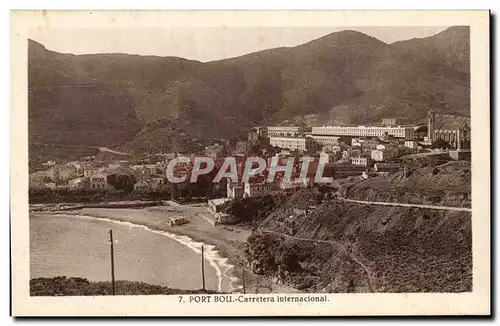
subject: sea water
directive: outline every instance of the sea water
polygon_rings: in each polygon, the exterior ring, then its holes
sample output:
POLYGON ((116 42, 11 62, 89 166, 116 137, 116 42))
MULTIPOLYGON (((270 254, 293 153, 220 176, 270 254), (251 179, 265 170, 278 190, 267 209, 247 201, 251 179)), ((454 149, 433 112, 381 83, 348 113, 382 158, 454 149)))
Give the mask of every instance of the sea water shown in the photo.
MULTIPOLYGON (((87 278, 92 281, 109 281, 111 277, 111 258, 109 236, 109 229, 113 230, 114 245, 115 279, 120 280, 138 281, 182 289, 202 289, 201 258, 201 243, 193 242, 189 238, 149 229, 145 227, 124 222, 116 222, 104 219, 81 216, 37 214, 30 214, 30 278, 62 276, 87 278)), ((206 289, 228 292, 232 290, 233 278, 228 274, 231 266, 227 264, 226 259, 218 257, 212 246, 205 246, 205 256, 204 267, 206 289)))

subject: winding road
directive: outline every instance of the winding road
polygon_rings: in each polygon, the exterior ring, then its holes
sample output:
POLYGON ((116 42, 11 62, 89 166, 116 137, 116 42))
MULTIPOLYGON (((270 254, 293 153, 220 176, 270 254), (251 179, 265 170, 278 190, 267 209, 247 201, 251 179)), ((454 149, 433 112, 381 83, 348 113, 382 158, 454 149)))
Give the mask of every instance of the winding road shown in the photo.
POLYGON ((472 212, 472 208, 461 207, 439 206, 428 205, 416 204, 400 203, 384 202, 380 202, 364 201, 351 199, 341 198, 339 199, 343 201, 356 203, 370 205, 394 206, 406 207, 421 208, 452 211, 457 211, 472 212))
POLYGON ((53 144, 39 143, 37 143, 33 142, 32 145, 43 146, 59 147, 78 148, 83 148, 96 149, 100 151, 101 152, 106 152, 119 155, 131 155, 131 154, 114 150, 111 149, 107 147, 97 146, 76 145, 53 144))
MULTIPOLYGON (((319 243, 325 243, 333 245, 337 247, 349 258, 363 269, 366 273, 368 286, 371 292, 375 292, 373 278, 371 269, 367 266, 354 254, 353 250, 349 248, 337 241, 331 240, 324 240, 308 238, 303 238, 290 235, 284 233, 266 230, 259 230, 263 233, 270 234, 300 241, 305 241, 319 243)), ((343 198, 339 198, 339 200, 361 204, 370 205, 395 206, 406 207, 420 208, 442 210, 472 212, 472 208, 443 206, 439 206, 416 204, 401 203, 381 202, 363 201, 343 198)))

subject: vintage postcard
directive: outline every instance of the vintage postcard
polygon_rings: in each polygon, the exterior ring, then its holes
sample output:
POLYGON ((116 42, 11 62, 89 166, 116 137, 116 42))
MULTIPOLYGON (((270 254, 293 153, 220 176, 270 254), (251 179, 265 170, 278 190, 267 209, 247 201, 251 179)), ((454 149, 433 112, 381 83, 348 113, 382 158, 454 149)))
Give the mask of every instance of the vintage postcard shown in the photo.
POLYGON ((489 11, 12 11, 11 16, 11 149, 12 315, 17 316, 303 316, 416 315, 489 315, 490 311, 490 157, 489 11))

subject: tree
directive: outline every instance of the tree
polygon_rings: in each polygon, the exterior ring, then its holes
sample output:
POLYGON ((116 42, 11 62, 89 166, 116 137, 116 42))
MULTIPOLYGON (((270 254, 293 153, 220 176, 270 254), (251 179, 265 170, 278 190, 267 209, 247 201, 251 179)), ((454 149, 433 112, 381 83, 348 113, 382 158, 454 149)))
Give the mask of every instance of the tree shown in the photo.
POLYGON ((447 148, 447 149, 451 147, 449 143, 442 139, 438 139, 432 143, 432 148, 447 148))
POLYGON ((343 143, 350 146, 351 145, 352 137, 346 136, 340 136, 338 140, 338 143, 341 144, 343 143))

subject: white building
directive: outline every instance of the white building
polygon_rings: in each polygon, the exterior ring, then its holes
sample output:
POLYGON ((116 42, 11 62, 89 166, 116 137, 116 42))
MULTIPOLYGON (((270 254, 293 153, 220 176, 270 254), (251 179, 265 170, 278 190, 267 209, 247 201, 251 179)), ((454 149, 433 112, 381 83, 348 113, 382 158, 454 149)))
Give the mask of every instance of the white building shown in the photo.
POLYGON ((371 156, 372 160, 379 162, 384 161, 384 151, 380 149, 376 149, 371 152, 371 156))
POLYGON ((108 175, 103 172, 99 172, 94 174, 90 177, 90 189, 101 190, 114 190, 114 187, 108 183, 107 179, 108 175))
POLYGON ((388 148, 390 149, 377 149, 372 151, 371 153, 371 157, 373 161, 380 162, 392 159, 396 156, 396 149, 392 148, 388 148))
POLYGON ((96 168, 94 168, 88 167, 90 168, 85 168, 84 171, 84 177, 89 177, 99 172, 100 169, 96 168))
POLYGON ((291 150, 309 150, 313 148, 315 143, 313 139, 308 137, 303 137, 297 138, 293 137, 277 136, 279 137, 272 136, 270 139, 270 146, 277 146, 281 148, 285 148, 291 150))
POLYGON ((312 135, 321 135, 340 136, 363 137, 382 137, 386 135, 411 140, 414 138, 414 127, 406 127, 400 126, 396 127, 384 126, 386 127, 378 126, 323 126, 321 127, 312 127, 312 135))
POLYGON ((284 190, 293 189, 307 188, 310 184, 311 180, 308 181, 303 179, 296 179, 289 182, 282 180, 281 181, 279 184, 280 189, 284 190))
POLYGON ((349 148, 351 149, 344 150, 342 153, 342 158, 344 159, 348 159, 354 157, 358 157, 360 156, 362 152, 361 149, 357 148, 349 148))
POLYGON ((83 186, 83 183, 85 178, 84 177, 80 177, 68 181, 68 184, 69 188, 78 188, 83 186))
POLYGON ((335 157, 337 157, 333 154, 329 154, 325 152, 321 152, 320 155, 319 160, 319 164, 333 163, 331 162, 333 162, 335 157))
POLYGON ((227 198, 231 199, 238 198, 242 198, 243 196, 243 187, 240 183, 234 182, 232 182, 228 180, 227 185, 227 198))
POLYGON ((152 175, 157 173, 157 168, 156 164, 148 164, 144 165, 144 170, 147 175, 152 175))
POLYGON ((276 136, 282 136, 295 137, 303 135, 307 131, 306 128, 294 126, 268 126, 267 129, 267 134, 269 137, 276 136))
POLYGON ((405 147, 407 147, 413 149, 417 149, 418 147, 418 142, 410 140, 409 141, 405 141, 405 147))
POLYGON ((382 121, 382 125, 385 125, 392 126, 396 125, 396 118, 383 118, 382 121))
POLYGON ((357 147, 361 148, 362 144, 359 140, 353 139, 351 142, 351 146, 353 147, 357 147))
POLYGON ((244 197, 258 197, 270 195, 272 191, 272 185, 268 183, 245 183, 244 186, 244 197))
POLYGON ((221 211, 221 209, 224 205, 226 203, 231 201, 231 199, 227 198, 215 198, 217 199, 212 199, 208 201, 208 208, 211 213, 217 213, 221 211))

